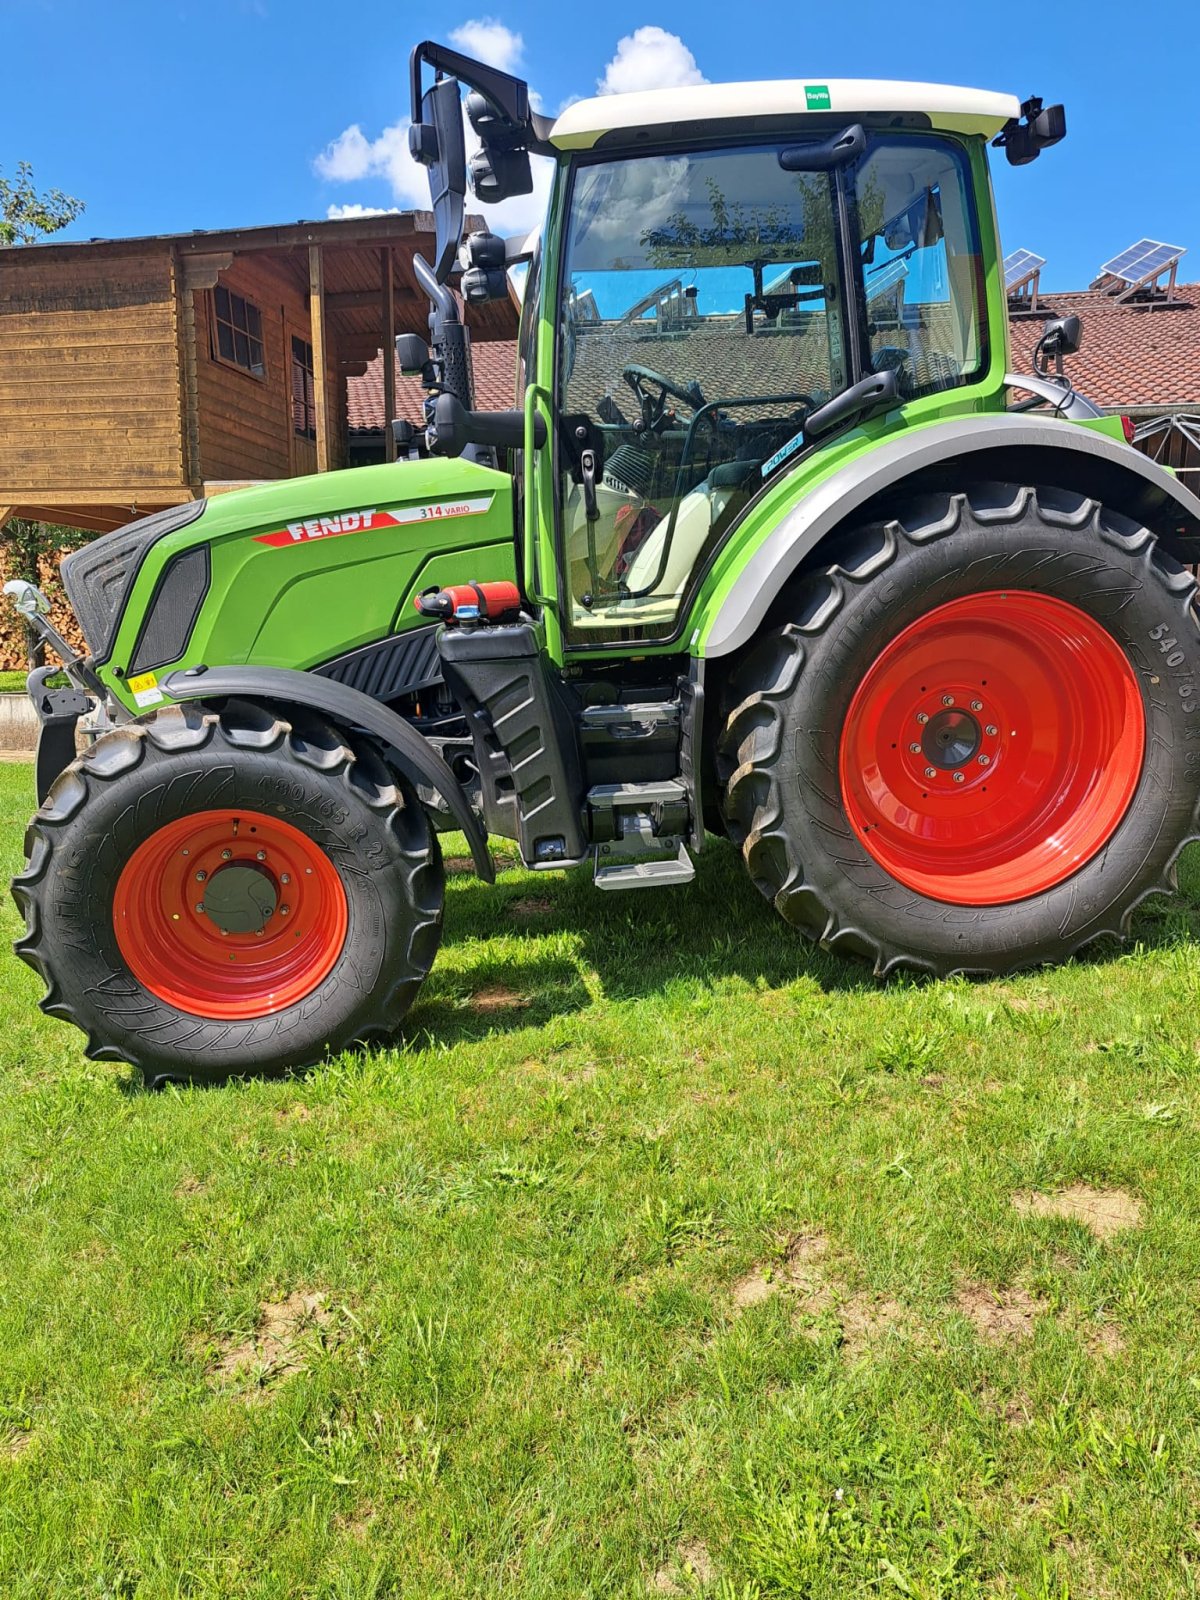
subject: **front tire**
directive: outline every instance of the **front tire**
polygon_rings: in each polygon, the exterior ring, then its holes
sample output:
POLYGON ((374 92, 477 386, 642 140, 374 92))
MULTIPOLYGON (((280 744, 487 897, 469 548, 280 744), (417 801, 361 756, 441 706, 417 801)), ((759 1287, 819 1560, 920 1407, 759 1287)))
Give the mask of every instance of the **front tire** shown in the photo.
POLYGON ((232 702, 220 713, 193 705, 173 707, 104 736, 58 778, 26 834, 28 866, 12 886, 28 928, 16 951, 48 984, 42 1009, 83 1029, 93 1058, 128 1060, 149 1081, 219 1081, 233 1075, 303 1068, 357 1042, 386 1037, 398 1027, 431 967, 440 939, 444 880, 439 848, 424 812, 372 747, 299 710, 289 715, 232 702))
POLYGON ((1184 844, 1200 835, 1200 634, 1191 575, 1159 550, 1152 533, 1095 503, 1060 491, 996 485, 916 503, 896 521, 859 528, 843 538, 833 563, 803 580, 792 597, 792 621, 756 642, 733 676, 718 757, 726 825, 758 886, 790 923, 832 949, 866 956, 881 974, 896 968, 989 974, 1063 960, 1101 935, 1123 937, 1133 910, 1146 895, 1174 888, 1174 864, 1184 844))

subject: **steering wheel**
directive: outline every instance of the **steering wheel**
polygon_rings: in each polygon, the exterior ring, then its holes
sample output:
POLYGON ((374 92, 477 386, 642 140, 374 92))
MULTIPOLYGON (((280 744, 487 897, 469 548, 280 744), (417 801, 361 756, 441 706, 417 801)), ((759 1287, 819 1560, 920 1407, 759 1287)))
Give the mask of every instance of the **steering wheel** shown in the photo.
POLYGON ((694 411, 701 409, 706 403, 703 393, 695 379, 685 388, 652 369, 634 364, 623 367, 622 376, 637 397, 641 410, 641 431, 648 433, 658 430, 664 421, 668 396, 677 399, 694 411), (648 392, 651 386, 659 391, 656 397, 648 392))

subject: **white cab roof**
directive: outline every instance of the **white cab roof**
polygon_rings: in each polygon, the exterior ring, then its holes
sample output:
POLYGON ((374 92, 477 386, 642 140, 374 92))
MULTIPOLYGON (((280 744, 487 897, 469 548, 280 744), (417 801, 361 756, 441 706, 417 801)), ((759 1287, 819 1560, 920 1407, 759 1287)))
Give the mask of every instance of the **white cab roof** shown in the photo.
POLYGON ((982 90, 934 84, 883 80, 793 79, 744 83, 709 84, 605 96, 576 102, 565 109, 554 123, 550 140, 561 149, 589 149, 603 134, 614 131, 693 121, 726 120, 735 123, 748 117, 920 113, 928 117, 933 127, 990 137, 1021 112, 1017 96, 982 90))

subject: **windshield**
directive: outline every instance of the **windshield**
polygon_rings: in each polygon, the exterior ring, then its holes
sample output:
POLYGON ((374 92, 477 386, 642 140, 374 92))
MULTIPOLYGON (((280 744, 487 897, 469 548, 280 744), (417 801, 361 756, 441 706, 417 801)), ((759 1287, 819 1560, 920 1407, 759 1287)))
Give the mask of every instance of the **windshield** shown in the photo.
POLYGON ((962 380, 974 357, 974 317, 955 317, 955 254, 978 260, 972 230, 943 225, 944 194, 953 190, 957 218, 965 217, 969 187, 945 141, 913 138, 909 160, 902 140, 872 142, 852 173, 786 170, 784 153, 792 141, 580 164, 574 176, 559 311, 559 391, 563 468, 562 524, 569 635, 578 642, 671 635, 689 581, 765 481, 796 458, 809 413, 852 382, 849 331, 865 362, 895 368, 905 397, 962 380), (856 266, 847 297, 840 263, 845 254, 856 266), (837 217, 850 218, 851 240, 843 246, 837 217), (926 326, 924 306, 936 308, 935 327, 926 326))

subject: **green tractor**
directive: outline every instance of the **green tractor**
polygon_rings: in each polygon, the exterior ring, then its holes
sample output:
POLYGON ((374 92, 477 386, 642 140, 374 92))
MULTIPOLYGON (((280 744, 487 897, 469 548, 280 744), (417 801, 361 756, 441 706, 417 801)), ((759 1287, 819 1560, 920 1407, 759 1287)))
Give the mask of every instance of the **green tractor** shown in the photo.
POLYGON ((444 908, 439 829, 464 832, 480 878, 493 880, 488 833, 512 838, 532 871, 590 866, 602 891, 685 884, 708 834, 726 835, 786 923, 878 971, 987 974, 1064 959, 1102 935, 1121 936, 1139 901, 1170 888, 1179 851, 1198 834, 1200 631, 1189 564, 1200 556, 1200 501, 1128 444, 1122 425, 1075 394, 1062 369, 1080 336, 1073 318, 1047 323, 1033 374, 1010 372, 1004 277, 988 174, 988 142, 1020 166, 1064 135, 1063 108, 960 88, 868 81, 701 86, 580 101, 551 121, 533 110, 527 84, 436 44, 413 51, 411 150, 430 172, 437 260, 416 267, 430 300, 430 341, 398 340, 402 364, 424 374, 427 423, 398 462, 251 488, 139 520, 66 558, 62 576, 89 649, 77 660, 50 627, 38 592, 18 585, 17 603, 65 658, 70 688, 30 677, 43 725, 27 866, 13 886, 28 929, 16 949, 48 984, 43 1009, 83 1029, 91 1055, 133 1062, 151 1082, 298 1067, 398 1028, 436 957, 444 908), (507 293, 524 267, 515 410, 472 409, 470 306, 507 293), (467 173, 482 204, 532 191, 532 155, 553 162, 547 221, 536 244, 463 231, 467 173), (75 759, 76 722, 107 728, 75 759))

